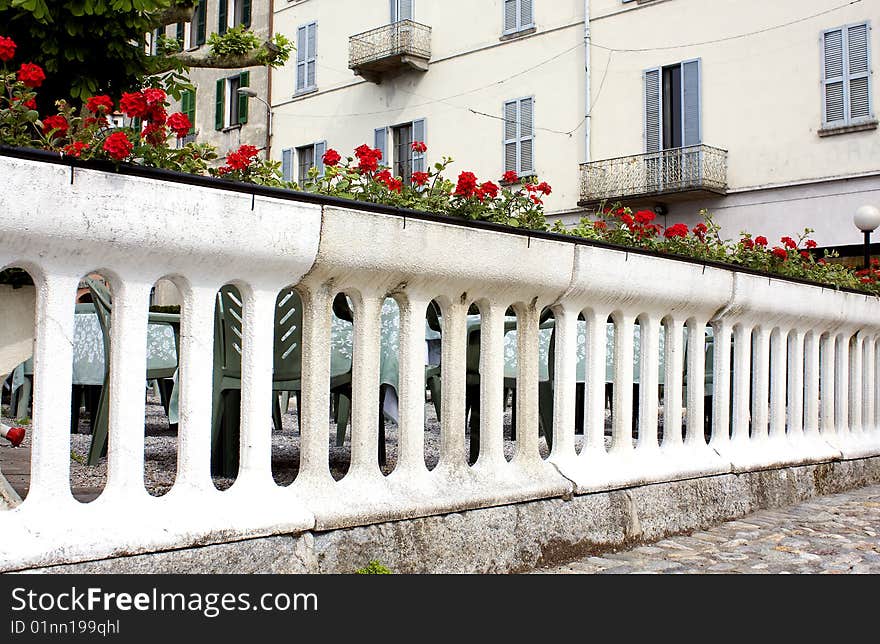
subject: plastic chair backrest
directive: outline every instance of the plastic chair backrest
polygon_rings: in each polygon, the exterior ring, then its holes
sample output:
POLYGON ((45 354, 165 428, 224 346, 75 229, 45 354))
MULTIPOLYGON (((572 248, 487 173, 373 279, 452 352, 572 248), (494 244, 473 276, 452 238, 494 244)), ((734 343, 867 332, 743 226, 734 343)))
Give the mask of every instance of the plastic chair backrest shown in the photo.
POLYGON ((302 372, 301 368, 302 350, 302 302, 298 293, 291 287, 281 291, 276 301, 274 332, 273 355, 274 381, 300 380, 302 372))
POLYGON ((89 289, 102 333, 105 361, 105 371, 109 371, 110 341, 110 331, 112 308, 112 298, 109 290, 105 284, 101 281, 87 276, 84 281, 89 289))
POLYGON ((220 351, 215 351, 215 358, 220 358, 219 363, 224 377, 241 378, 242 328, 242 301, 238 289, 230 285, 222 286, 218 293, 215 314, 218 323, 216 327, 220 332, 214 341, 219 344, 220 351))

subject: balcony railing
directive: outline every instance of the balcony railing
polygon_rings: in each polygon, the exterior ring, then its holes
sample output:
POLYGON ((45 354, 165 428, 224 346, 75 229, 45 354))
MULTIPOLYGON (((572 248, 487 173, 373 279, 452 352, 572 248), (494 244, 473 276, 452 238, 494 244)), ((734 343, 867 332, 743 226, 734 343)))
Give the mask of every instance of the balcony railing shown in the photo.
POLYGON ((581 187, 579 204, 583 206, 594 205, 604 201, 626 200, 630 202, 649 197, 663 196, 671 200, 703 197, 727 194, 727 151, 707 145, 697 145, 586 163, 581 165, 581 187))
POLYGON ((349 66, 355 73, 375 82, 379 82, 383 76, 393 74, 408 69, 427 71, 431 52, 431 27, 408 20, 403 20, 352 36, 350 40, 350 57, 349 66))
MULTIPOLYGON (((23 308, 29 324, 16 324, 35 358, 30 489, 20 506, 0 512, 0 570, 5 571, 274 535, 344 528, 542 499, 566 499, 605 490, 713 475, 880 455, 880 302, 874 297, 684 260, 603 247, 561 236, 495 229, 491 225, 151 169, 81 165, 57 157, 0 153, 0 267, 24 266, 34 279, 30 300, 14 299, 16 289, 0 287, 3 321, 23 308), (69 475, 74 302, 79 276, 101 268, 114 288, 110 350, 108 480, 99 501, 83 504, 71 497, 69 475), (169 494, 152 497, 144 488, 144 377, 150 289, 162 276, 171 276, 182 292, 176 480, 169 494), (218 289, 234 282, 243 295, 239 477, 229 491, 217 491, 210 470, 215 309, 218 289), (295 284, 303 302, 299 466, 288 488, 272 479, 271 407, 276 295, 295 284), (342 292, 352 294, 354 308, 350 467, 340 481, 330 475, 331 302, 342 292), (394 470, 386 477, 377 459, 382 308, 386 296, 399 302, 399 418, 394 470), (439 465, 430 471, 425 461, 425 313, 432 298, 441 304, 442 328, 439 465), (478 460, 469 465, 465 429, 471 403, 468 337, 470 303, 481 310, 478 460), (507 461, 505 317, 510 306, 517 315, 515 457, 507 461), (551 369, 539 348, 543 307, 553 310, 555 351, 551 369), (545 389, 552 398, 552 451, 543 453, 539 425, 545 389), (610 350, 614 398, 610 435, 606 435, 606 372, 610 350), (638 442, 633 441, 634 384, 654 390, 638 406, 638 442), (711 364, 704 339, 707 326, 712 328, 711 364), (606 340, 609 315, 614 328, 613 347, 606 340), (663 381, 662 413, 655 392, 663 381)), ((9 348, 9 325, 0 325, 0 347, 9 348)))

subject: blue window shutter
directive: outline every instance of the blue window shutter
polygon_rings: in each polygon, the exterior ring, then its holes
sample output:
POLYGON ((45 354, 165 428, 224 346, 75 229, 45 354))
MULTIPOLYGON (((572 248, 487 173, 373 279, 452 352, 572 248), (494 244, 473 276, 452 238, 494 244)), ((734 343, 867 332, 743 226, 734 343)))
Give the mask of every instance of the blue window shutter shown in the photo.
POLYGON ((510 171, 519 172, 518 163, 519 154, 518 133, 518 101, 509 101, 504 103, 504 171, 510 171))
POLYGON ((315 161, 315 166, 318 171, 318 176, 324 176, 324 166, 323 157, 327 149, 327 141, 322 141, 315 144, 315 149, 314 153, 315 161))
POLYGON ((518 26, 520 28, 526 27, 534 23, 533 10, 533 0, 520 0, 520 12, 518 26))
POLYGON ((390 0, 390 21, 392 24, 398 21, 398 0, 390 0))
POLYGON ((862 119, 871 116, 871 76, 869 42, 869 27, 867 23, 847 27, 847 34, 848 98, 849 120, 862 119))
POLYGON ((844 33, 841 29, 824 32, 823 44, 824 123, 836 123, 843 122, 846 117, 846 98, 844 56, 844 33))
POLYGON ((413 0, 398 0, 398 20, 413 20, 413 0))
MULTIPOLYGON (((413 142, 425 142, 426 132, 425 119, 419 119, 412 122, 413 142)), ((412 151, 412 172, 425 172, 426 161, 425 157, 425 153, 412 151)))
POLYGON ((662 147, 662 69, 658 68, 644 71, 645 122, 645 152, 659 152, 662 147))
POLYGON ((374 132, 374 147, 382 152, 382 163, 387 165, 388 162, 386 150, 387 132, 387 127, 377 128, 374 132))
POLYGON ((282 150, 282 177, 284 181, 292 181, 293 159, 293 148, 287 148, 282 150))
POLYGON ((683 111, 682 109, 683 125, 682 129, 683 135, 683 146, 699 145, 701 142, 701 99, 700 95, 701 75, 701 64, 699 59, 682 63, 683 111))
POLYGON ((507 32, 516 31, 518 24, 517 18, 518 16, 518 0, 504 0, 504 22, 503 31, 507 32))
POLYGON ((307 34, 308 40, 306 64, 306 83, 308 88, 312 88, 316 87, 316 75, 317 41, 317 23, 312 23, 307 26, 307 34))
POLYGON ((306 86, 307 33, 307 26, 302 26, 297 29, 296 60, 296 74, 295 91, 302 91, 306 86))
POLYGON ((534 173, 534 149, 533 102, 533 98, 524 98, 519 101, 519 138, 520 148, 519 173, 524 176, 534 173))

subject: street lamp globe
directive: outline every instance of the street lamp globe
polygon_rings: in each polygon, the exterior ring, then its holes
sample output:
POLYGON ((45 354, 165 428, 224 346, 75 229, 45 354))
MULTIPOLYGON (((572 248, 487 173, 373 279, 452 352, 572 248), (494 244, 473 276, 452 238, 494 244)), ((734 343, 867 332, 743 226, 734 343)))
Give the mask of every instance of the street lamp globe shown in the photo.
POLYGON ((865 233, 872 233, 880 224, 880 209, 872 205, 863 205, 856 210, 854 217, 854 225, 860 230, 865 233))

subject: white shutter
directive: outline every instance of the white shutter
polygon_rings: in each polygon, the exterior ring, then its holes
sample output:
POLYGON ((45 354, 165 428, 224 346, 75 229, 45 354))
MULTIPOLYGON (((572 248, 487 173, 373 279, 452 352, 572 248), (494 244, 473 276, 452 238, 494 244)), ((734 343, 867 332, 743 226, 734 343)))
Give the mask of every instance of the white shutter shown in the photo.
POLYGON ((518 0, 504 0, 504 32, 516 31, 517 27, 518 0))
POLYGON ((828 123, 843 122, 846 117, 845 102, 844 37, 843 30, 839 29, 825 32, 823 43, 824 100, 824 121, 828 123))
POLYGON ((284 181, 292 181, 293 159, 293 148, 287 148, 282 150, 282 177, 284 181))
POLYGON ((862 119, 871 116, 870 93, 870 75, 869 34, 868 25, 864 23, 859 25, 852 26, 847 29, 847 54, 849 85, 849 119, 862 119))
POLYGON ((315 144, 314 158, 315 156, 314 164, 318 171, 318 176, 324 176, 324 166, 323 157, 327 149, 327 141, 322 141, 315 144))
POLYGON ((662 147, 662 69, 657 68, 644 71, 645 117, 645 152, 659 152, 662 147))
MULTIPOLYGON (((413 142, 425 142, 425 134, 426 132, 424 119, 414 120, 412 124, 413 142)), ((413 172, 425 172, 426 161, 424 153, 412 151, 412 162, 411 166, 413 172)))
POLYGON ((683 111, 683 125, 682 129, 683 137, 682 146, 700 145, 701 141, 701 119, 700 100, 701 66, 699 60, 682 62, 683 111))
POLYGON ((397 20, 413 20, 413 0, 398 0, 398 16, 397 20))

